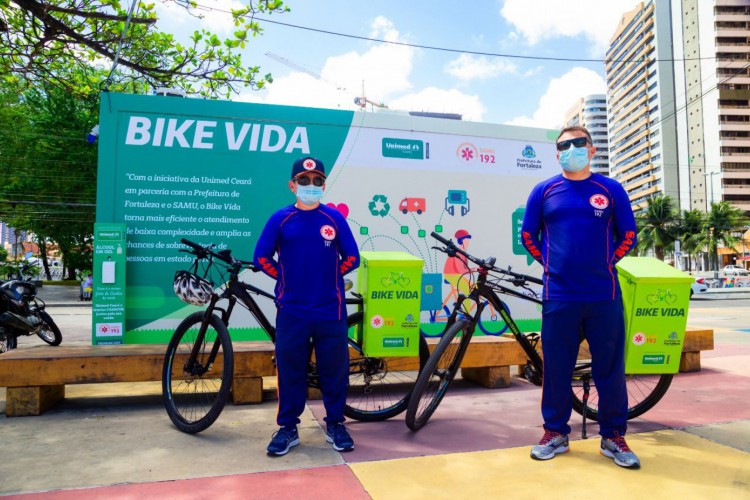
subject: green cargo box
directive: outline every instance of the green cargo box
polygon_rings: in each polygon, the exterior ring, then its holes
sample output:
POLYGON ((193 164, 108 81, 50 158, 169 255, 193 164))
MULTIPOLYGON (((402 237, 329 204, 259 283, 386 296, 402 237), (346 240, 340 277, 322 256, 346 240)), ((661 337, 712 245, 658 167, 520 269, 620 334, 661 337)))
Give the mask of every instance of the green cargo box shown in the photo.
POLYGON ((617 265, 622 292, 626 327, 625 361, 627 374, 665 374, 678 372, 684 339, 688 312, 691 285, 694 280, 691 276, 657 259, 649 257, 625 257, 617 265))
POLYGON ((358 331, 359 339, 367 356, 377 357, 388 356, 417 356, 419 350, 420 296, 423 261, 405 252, 383 252, 361 252, 361 263, 358 273, 358 291, 364 298, 364 312, 363 331, 358 331))

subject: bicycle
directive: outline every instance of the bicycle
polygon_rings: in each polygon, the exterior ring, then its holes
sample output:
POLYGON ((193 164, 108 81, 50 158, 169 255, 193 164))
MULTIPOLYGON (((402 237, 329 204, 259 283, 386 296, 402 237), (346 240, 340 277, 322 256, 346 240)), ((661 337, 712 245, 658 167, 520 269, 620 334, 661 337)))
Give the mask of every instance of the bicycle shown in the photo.
MULTIPOLYGON (((497 336, 504 334, 508 329, 508 325, 502 321, 498 321, 499 315, 492 305, 485 302, 485 308, 482 315, 479 319, 477 325, 480 330, 486 335, 497 336)), ((450 290, 448 294, 441 304, 441 308, 437 310, 429 311, 429 323, 446 323, 450 317, 452 310, 448 307, 448 303, 453 304, 458 300, 459 292, 456 286, 446 279, 442 279, 444 283, 450 285, 450 290)), ((436 332, 438 333, 429 333, 422 328, 421 333, 427 337, 439 337, 443 335, 444 329, 436 332)), ((460 279, 465 279, 469 273, 462 274, 460 279)))
MULTIPOLYGON (((413 431, 417 431, 426 424, 444 397, 460 366, 486 302, 492 304, 508 326, 515 340, 520 344, 528 359, 528 363, 523 367, 523 377, 535 385, 542 386, 543 363, 537 347, 540 337, 538 333, 523 334, 513 319, 507 306, 499 297, 499 293, 542 304, 536 293, 529 287, 529 283, 544 285, 540 279, 496 267, 494 257, 479 259, 469 254, 452 242, 432 231, 432 236, 445 246, 432 248, 450 255, 459 253, 477 265, 478 277, 468 296, 460 295, 450 316, 446 330, 417 379, 409 401, 406 416, 406 424, 413 431), (500 282, 508 282, 524 292, 505 287, 500 282), (472 307, 463 306, 468 301, 472 307), (472 315, 471 310, 473 306, 477 306, 472 315)), ((598 420, 598 397, 591 373, 591 361, 586 341, 582 336, 571 385, 571 395, 575 411, 583 416, 583 434, 585 438, 586 419, 598 420)), ((665 394, 671 383, 673 374, 655 375, 626 375, 628 398, 628 419, 635 418, 652 408, 665 394)))
MULTIPOLYGON (((175 291, 180 298, 193 305, 208 305, 205 310, 191 314, 180 323, 169 342, 164 359, 162 381, 163 398, 168 415, 178 429, 187 433, 201 432, 213 424, 223 410, 232 385, 233 363, 233 346, 228 331, 229 320, 235 307, 238 303, 250 312, 271 341, 275 342, 275 329, 252 296, 257 295, 274 301, 274 295, 239 279, 243 271, 259 271, 252 262, 235 259, 228 248, 214 253, 214 245, 203 246, 182 238, 181 243, 191 248, 179 250, 196 256, 189 271, 177 271, 175 281, 175 291), (224 285, 217 290, 210 279, 217 274, 224 285), (216 304, 225 299, 228 305, 220 307, 216 304)), ((350 371, 349 390, 344 412, 347 417, 362 421, 378 421, 393 417, 406 409, 416 375, 424 366, 429 356, 426 341, 420 337, 418 363, 412 358, 386 358, 368 357, 363 354, 361 345, 350 337, 350 371)), ((350 328, 360 327, 363 321, 362 296, 346 298, 346 304, 357 306, 360 310, 349 315, 346 321, 350 328)), ((308 371, 308 387, 320 389, 311 349, 311 358, 308 371)))

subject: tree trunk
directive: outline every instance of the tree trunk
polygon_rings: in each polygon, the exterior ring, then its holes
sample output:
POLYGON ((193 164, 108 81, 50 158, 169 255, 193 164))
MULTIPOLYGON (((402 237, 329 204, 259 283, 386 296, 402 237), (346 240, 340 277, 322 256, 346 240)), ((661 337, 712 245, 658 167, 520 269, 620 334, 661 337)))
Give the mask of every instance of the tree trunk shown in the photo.
POLYGON ((47 254, 46 244, 44 240, 44 237, 38 236, 37 244, 39 249, 41 260, 42 260, 43 268, 46 278, 48 281, 52 279, 48 261, 47 254))

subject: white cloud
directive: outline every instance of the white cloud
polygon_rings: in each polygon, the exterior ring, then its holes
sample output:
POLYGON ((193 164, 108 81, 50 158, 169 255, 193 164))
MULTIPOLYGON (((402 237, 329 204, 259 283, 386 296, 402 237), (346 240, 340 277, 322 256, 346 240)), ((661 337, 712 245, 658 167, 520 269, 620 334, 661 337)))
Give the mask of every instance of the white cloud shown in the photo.
POLYGON ((477 57, 469 54, 461 54, 458 58, 451 61, 445 66, 444 71, 464 82, 493 78, 505 73, 517 73, 518 69, 516 64, 505 59, 491 58, 484 56, 477 57))
MULTIPOLYGON (((460 113, 467 120, 480 121, 486 111, 478 96, 465 94, 460 91, 430 87, 414 92, 410 80, 415 52, 415 48, 386 44, 374 44, 364 52, 350 51, 327 59, 320 73, 320 79, 302 72, 293 72, 287 75, 275 78, 265 91, 245 93, 236 99, 241 101, 353 110, 359 108, 354 103, 354 98, 362 95, 363 82, 366 97, 373 102, 381 102, 393 110, 422 111, 460 113)), ((393 41, 403 40, 391 21, 379 15, 372 23, 370 36, 393 41)))
POLYGON ((577 0, 573 2, 565 2, 557 0, 506 0, 500 13, 532 46, 542 40, 560 37, 574 37, 582 34, 594 43, 589 52, 603 54, 609 46, 609 42, 623 14, 634 9, 639 2, 635 0, 577 0))
MULTIPOLYGON (((273 84, 269 85, 264 97, 248 95, 241 96, 239 100, 252 101, 261 101, 273 104, 303 105, 313 107, 328 107, 346 109, 355 109, 354 97, 362 95, 363 87, 366 97, 375 102, 388 102, 394 95, 409 91, 412 87, 409 77, 412 70, 415 49, 405 46, 385 44, 375 44, 363 53, 353 51, 328 58, 325 63, 318 79, 298 71, 275 79, 273 84)), ((400 35, 389 19, 379 16, 372 23, 370 36, 393 41, 400 41, 400 35)))
POLYGON ((420 111, 462 114, 463 120, 472 121, 482 121, 486 108, 481 102, 479 96, 466 94, 454 89, 449 90, 429 87, 419 92, 403 96, 389 103, 389 108, 410 111, 420 111))
POLYGON ((296 106, 315 107, 337 109, 355 109, 354 95, 339 90, 333 85, 315 78, 305 73, 299 72, 293 72, 286 76, 275 79, 273 84, 269 86, 267 91, 260 92, 252 91, 240 95, 233 100, 248 102, 260 102, 268 104, 278 104, 296 106))
POLYGON ((577 67, 572 69, 560 77, 551 80, 546 92, 539 100, 538 107, 532 117, 524 116, 517 117, 505 123, 509 125, 529 126, 547 128, 558 128, 562 124, 564 115, 575 103, 577 99, 590 94, 605 93, 606 85, 602 77, 591 69, 577 67))

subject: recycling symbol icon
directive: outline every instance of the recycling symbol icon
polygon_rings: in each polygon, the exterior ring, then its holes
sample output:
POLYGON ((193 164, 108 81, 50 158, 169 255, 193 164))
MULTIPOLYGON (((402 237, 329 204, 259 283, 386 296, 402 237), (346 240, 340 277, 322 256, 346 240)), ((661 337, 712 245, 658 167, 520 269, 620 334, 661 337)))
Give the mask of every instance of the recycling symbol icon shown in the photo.
POLYGON ((385 195, 376 194, 369 203, 368 206, 370 212, 373 216, 377 216, 384 217, 388 214, 390 210, 390 206, 385 195))

